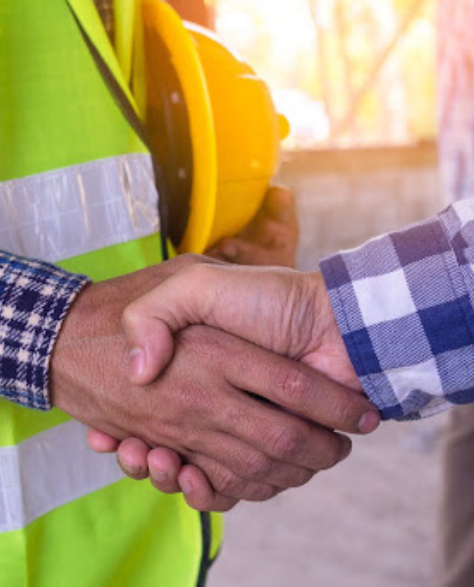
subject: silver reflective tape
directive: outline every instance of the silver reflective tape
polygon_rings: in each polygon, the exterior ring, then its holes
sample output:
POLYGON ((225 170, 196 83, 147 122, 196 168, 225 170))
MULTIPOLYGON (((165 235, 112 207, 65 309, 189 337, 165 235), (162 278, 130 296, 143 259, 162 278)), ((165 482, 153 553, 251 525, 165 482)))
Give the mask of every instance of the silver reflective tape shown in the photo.
POLYGON ((148 154, 130 154, 96 161, 0 183, 0 249, 16 254, 54 262, 84 254, 102 248, 153 234, 159 232, 158 199, 151 159, 148 154))
POLYGON ((115 455, 98 455, 88 448, 86 438, 87 430, 85 426, 75 421, 71 421, 38 434, 14 447, 0 447, 0 533, 18 530, 56 508, 121 480, 124 476, 117 464, 115 455))

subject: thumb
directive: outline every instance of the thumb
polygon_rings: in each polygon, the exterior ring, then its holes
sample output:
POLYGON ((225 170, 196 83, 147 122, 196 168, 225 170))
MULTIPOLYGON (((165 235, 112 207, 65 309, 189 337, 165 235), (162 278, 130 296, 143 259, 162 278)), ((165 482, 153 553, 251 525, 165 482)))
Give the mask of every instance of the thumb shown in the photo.
POLYGON ((294 271, 272 268, 260 269, 234 265, 221 265, 201 263, 184 268, 129 306, 123 314, 123 326, 131 352, 131 381, 139 386, 149 384, 161 373, 173 356, 173 333, 188 326, 202 324, 217 328, 275 352, 297 357, 311 340, 313 322, 308 318, 307 306, 302 297, 313 306, 312 289, 307 287, 307 281, 314 281, 312 276, 307 277, 294 271))
POLYGON ((213 298, 214 282, 212 269, 206 277, 203 269, 206 265, 200 264, 186 267, 143 296, 139 298, 127 307, 122 316, 122 324, 130 351, 130 376, 132 384, 145 385, 152 383, 171 361, 174 350, 173 333, 189 325, 203 323, 201 316, 206 316, 209 301, 213 298))
MULTIPOLYGON (((130 369, 130 378, 132 383, 138 385, 147 385, 152 383, 172 359, 173 353, 173 340, 171 331, 166 322, 159 316, 154 316, 151 312, 151 302, 146 294, 147 299, 141 298, 125 309, 122 318, 122 323, 129 347, 130 369)), ((159 287, 149 293, 155 293, 159 304, 159 287)))

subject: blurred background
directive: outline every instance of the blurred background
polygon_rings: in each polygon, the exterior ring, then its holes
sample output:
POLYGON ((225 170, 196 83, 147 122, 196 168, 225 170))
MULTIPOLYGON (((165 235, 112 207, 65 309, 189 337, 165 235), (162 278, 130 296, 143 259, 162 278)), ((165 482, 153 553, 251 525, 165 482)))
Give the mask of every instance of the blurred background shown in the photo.
MULTIPOLYGON (((298 263, 300 270, 314 270, 322 257, 337 250, 355 246, 366 239, 437 213, 445 204, 439 177, 436 138, 436 0, 212 0, 181 0, 182 8, 190 18, 215 29, 223 39, 246 59, 269 84, 279 110, 289 119, 293 131, 285 142, 279 179, 296 193, 301 229, 298 263)), ((446 416, 441 416, 422 423, 384 424, 371 439, 354 439, 353 456, 336 469, 315 478, 307 487, 284 494, 268 504, 243 504, 227 516, 227 540, 210 579, 210 587, 304 587, 308 586, 393 587, 431 587, 436 549, 434 536, 441 479, 440 440, 446 416)))
POLYGON ((422 140, 433 140, 435 133, 435 0, 215 0, 207 3, 195 0, 195 5, 204 7, 194 16, 217 30, 230 46, 238 51, 269 82, 276 104, 291 122, 292 132, 285 146, 290 149, 412 144, 422 140))

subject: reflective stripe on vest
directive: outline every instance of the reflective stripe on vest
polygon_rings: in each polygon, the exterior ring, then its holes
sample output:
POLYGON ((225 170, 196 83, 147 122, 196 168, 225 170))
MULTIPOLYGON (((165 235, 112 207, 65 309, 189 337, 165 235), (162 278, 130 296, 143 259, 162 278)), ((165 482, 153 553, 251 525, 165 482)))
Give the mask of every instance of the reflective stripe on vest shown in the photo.
POLYGON ((71 421, 45 431, 27 440, 16 446, 0 448, 0 532, 19 530, 55 508, 121 480, 124 476, 117 464, 115 455, 100 455, 93 452, 88 448, 86 437, 86 427, 78 422, 71 421))
POLYGON ((56 262, 110 246, 159 233, 158 200, 151 159, 148 154, 129 154, 86 163, 0 183, 0 248, 21 255, 56 262))

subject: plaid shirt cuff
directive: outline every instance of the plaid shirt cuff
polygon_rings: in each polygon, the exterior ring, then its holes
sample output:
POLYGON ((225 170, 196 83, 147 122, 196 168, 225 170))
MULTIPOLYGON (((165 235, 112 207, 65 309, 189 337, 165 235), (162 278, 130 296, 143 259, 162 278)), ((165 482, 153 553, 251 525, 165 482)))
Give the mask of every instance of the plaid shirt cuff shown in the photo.
POLYGON ((44 262, 25 259, 0 251, 0 396, 24 406, 40 410, 47 410, 51 408, 48 393, 48 367, 54 344, 67 311, 80 290, 89 281, 85 276, 71 274, 57 267, 44 262))
POLYGON ((368 396, 379 408, 384 419, 411 420, 433 415, 452 405, 474 402, 474 200, 465 200, 454 205, 435 218, 371 241, 356 250, 341 253, 323 261, 321 266, 340 331, 355 369, 368 396))

